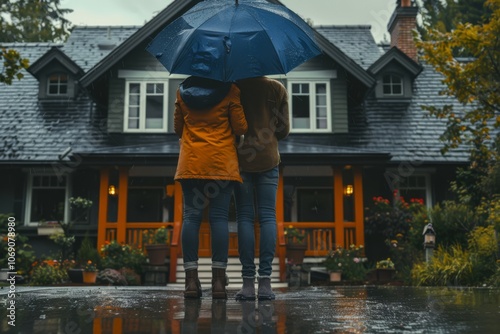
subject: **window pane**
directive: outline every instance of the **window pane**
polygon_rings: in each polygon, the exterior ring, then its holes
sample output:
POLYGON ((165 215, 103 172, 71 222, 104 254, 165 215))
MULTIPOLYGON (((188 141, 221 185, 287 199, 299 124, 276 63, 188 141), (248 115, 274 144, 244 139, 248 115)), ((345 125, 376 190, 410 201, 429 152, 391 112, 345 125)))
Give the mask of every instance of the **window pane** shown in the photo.
POLYGON ((292 127, 296 129, 306 129, 310 128, 310 113, 309 96, 299 95, 301 96, 292 96, 292 109, 293 107, 292 113, 293 117, 292 120, 292 127))
POLYGON ((129 107, 129 117, 139 117, 139 107, 129 107))
POLYGON ((128 128, 131 129, 138 129, 139 127, 139 120, 135 118, 129 118, 128 124, 128 128))
POLYGON ((153 129, 161 129, 163 126, 163 96, 148 96, 146 102, 146 128, 153 129))
POLYGON ((64 221, 65 189, 52 189, 33 189, 32 192, 31 217, 31 221, 37 222, 42 220, 49 221, 64 221))
POLYGON ((327 108, 325 107, 317 107, 316 110, 317 110, 317 114, 318 118, 326 118, 327 116, 327 108))
POLYGON ((129 93, 132 94, 140 94, 140 84, 130 84, 129 87, 129 93))
POLYGON ((387 75, 383 76, 383 82, 384 86, 385 84, 389 84, 390 86, 391 82, 391 77, 390 75, 387 75))
POLYGON ((317 95, 316 98, 316 102, 317 106, 326 106, 326 103, 327 99, 326 95, 317 95))
POLYGON ((61 84, 59 93, 62 94, 67 94, 67 85, 62 85, 61 84))
POLYGON ((146 93, 149 94, 155 93, 154 84, 147 84, 146 87, 146 93))
POLYGON ((326 94, 326 85, 324 84, 317 84, 316 87, 316 93, 319 94, 326 94))
POLYGON ((391 86, 389 85, 384 85, 383 88, 383 94, 388 95, 390 95, 392 93, 391 90, 391 86))
POLYGON ((393 88, 393 94, 396 95, 401 95, 402 93, 402 87, 399 85, 394 85, 393 88))
POLYGON ((50 85, 49 88, 49 94, 58 94, 58 89, 57 85, 50 85))
POLYGON ((327 129, 327 120, 325 119, 318 119, 316 123, 317 129, 327 129))
POLYGON ((140 96, 138 95, 130 95, 129 98, 129 105, 132 106, 138 106, 140 102, 140 96))

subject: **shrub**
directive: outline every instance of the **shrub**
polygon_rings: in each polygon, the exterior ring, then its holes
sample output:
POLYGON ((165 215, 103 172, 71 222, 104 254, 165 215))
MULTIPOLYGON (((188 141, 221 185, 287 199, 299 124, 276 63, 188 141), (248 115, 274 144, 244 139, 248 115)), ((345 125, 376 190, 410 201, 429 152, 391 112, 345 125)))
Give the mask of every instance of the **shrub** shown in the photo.
POLYGON ((459 243, 446 248, 442 245, 438 247, 429 263, 420 263, 414 266, 411 273, 414 282, 418 285, 468 285, 491 284, 495 284, 495 275, 498 275, 498 263, 496 259, 496 253, 498 250, 497 242, 493 226, 485 227, 478 227, 468 234, 468 248, 464 249, 459 243))
POLYGON ((41 261, 34 261, 30 277, 30 283, 34 285, 48 285, 59 284, 64 282, 68 280, 67 270, 57 260, 45 260, 41 261))
POLYGON ((129 268, 140 274, 142 271, 142 265, 146 263, 146 257, 143 252, 141 248, 134 247, 130 245, 126 244, 120 244, 115 240, 105 243, 101 248, 101 263, 102 267, 107 268, 117 269, 118 270, 122 268, 129 268))

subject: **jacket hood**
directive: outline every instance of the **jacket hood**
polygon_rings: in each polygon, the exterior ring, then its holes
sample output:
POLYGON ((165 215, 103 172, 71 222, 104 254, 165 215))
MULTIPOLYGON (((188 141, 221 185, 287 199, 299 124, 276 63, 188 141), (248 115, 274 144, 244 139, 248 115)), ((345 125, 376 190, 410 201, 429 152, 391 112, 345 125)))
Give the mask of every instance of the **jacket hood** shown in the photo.
POLYGON ((189 108, 197 110, 209 109, 216 105, 225 98, 231 88, 232 82, 223 82, 205 78, 191 76, 182 82, 179 88, 181 97, 189 108))

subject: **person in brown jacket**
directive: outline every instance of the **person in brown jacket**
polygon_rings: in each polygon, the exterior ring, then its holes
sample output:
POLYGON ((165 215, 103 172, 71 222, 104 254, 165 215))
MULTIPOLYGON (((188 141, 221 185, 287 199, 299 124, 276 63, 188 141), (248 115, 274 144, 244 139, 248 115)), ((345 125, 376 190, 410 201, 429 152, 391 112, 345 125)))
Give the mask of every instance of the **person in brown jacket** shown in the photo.
POLYGON ((257 213, 260 230, 260 250, 258 276, 258 300, 275 299, 271 288, 270 279, 276 244, 276 198, 278 182, 280 157, 278 147, 278 141, 288 136, 289 130, 289 115, 287 90, 279 81, 263 77, 242 80, 237 83, 241 91, 241 100, 248 125, 248 130, 244 137, 244 141, 238 148, 238 156, 243 183, 236 186, 235 193, 238 227, 238 247, 240 260, 242 267, 243 288, 236 294, 236 300, 255 300, 255 286, 256 266, 254 262, 255 255, 254 251, 255 243, 254 229, 255 213, 257 213))
POLYGON ((174 123, 174 130, 180 138, 180 153, 176 173, 174 179, 179 181, 182 187, 184 204, 183 223, 181 235, 184 266, 186 276, 184 298, 200 298, 202 293, 198 273, 198 256, 199 234, 204 208, 208 206, 211 232, 212 258, 212 299, 227 299, 226 284, 227 286, 226 270, 228 259, 229 233, 228 228, 228 214, 230 201, 235 183, 241 183, 235 138, 244 134, 247 130, 247 124, 240 100, 240 91, 236 85, 198 77, 188 77, 179 87, 175 104, 174 123))

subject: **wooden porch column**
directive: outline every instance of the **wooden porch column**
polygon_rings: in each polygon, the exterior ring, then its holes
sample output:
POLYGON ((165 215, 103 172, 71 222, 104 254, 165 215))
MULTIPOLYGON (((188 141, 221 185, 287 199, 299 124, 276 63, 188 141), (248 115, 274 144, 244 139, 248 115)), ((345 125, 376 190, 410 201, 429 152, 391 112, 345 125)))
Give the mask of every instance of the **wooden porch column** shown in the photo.
POLYGON ((118 200, 117 226, 117 243, 126 243, 126 223, 127 207, 128 185, 128 168, 120 167, 119 170, 118 200))
POLYGON ((170 246, 170 259, 169 282, 176 283, 177 260, 178 256, 181 251, 180 247, 181 243, 180 241, 182 225, 183 215, 183 197, 182 188, 179 182, 175 180, 174 197, 174 220, 171 243, 170 246))
POLYGON ((333 189, 334 189, 334 209, 335 214, 334 218, 335 222, 335 248, 339 246, 344 247, 344 206, 343 201, 344 197, 343 186, 343 177, 342 168, 338 167, 333 167, 334 179, 333 189))
POLYGON ((279 174, 277 193, 276 202, 276 209, 277 231, 277 242, 276 253, 279 259, 280 281, 286 281, 286 268, 285 257, 286 255, 284 231, 284 199, 283 168, 280 167, 279 174))
POLYGON ((363 194, 362 173, 362 169, 359 167, 354 167, 354 197, 355 205, 354 203, 355 211, 355 215, 356 237, 357 245, 361 245, 365 246, 364 235, 364 213, 363 194))
POLYGON ((102 169, 100 173, 100 181, 99 200, 98 221, 98 225, 97 229, 98 233, 97 238, 97 248, 100 249, 101 245, 105 244, 106 230, 107 219, 108 201, 108 197, 109 175, 109 169, 102 169))

